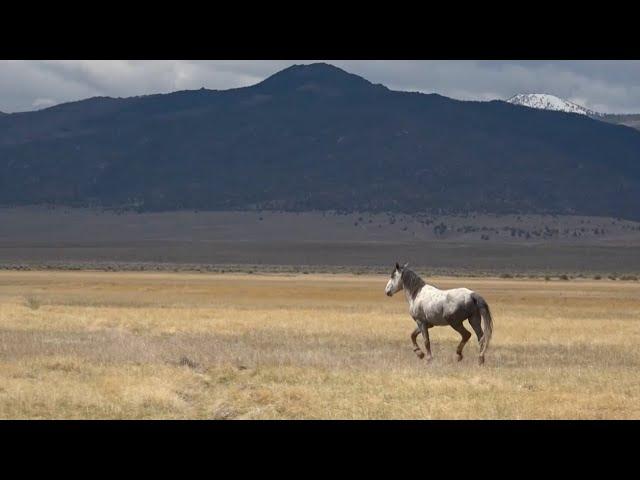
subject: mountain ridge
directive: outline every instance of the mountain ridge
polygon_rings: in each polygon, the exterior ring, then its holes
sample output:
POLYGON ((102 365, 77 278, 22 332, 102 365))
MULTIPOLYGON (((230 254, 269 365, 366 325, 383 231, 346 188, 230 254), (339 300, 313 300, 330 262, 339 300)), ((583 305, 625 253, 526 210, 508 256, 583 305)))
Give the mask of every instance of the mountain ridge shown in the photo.
POLYGON ((36 111, 0 116, 0 205, 20 205, 49 203, 82 206, 127 206, 147 211, 189 209, 220 210, 226 209, 420 211, 425 210, 550 213, 572 213, 640 217, 640 132, 583 116, 518 107, 502 101, 464 102, 433 94, 393 91, 330 65, 292 66, 252 86, 228 90, 193 90, 119 99, 99 97, 36 111))

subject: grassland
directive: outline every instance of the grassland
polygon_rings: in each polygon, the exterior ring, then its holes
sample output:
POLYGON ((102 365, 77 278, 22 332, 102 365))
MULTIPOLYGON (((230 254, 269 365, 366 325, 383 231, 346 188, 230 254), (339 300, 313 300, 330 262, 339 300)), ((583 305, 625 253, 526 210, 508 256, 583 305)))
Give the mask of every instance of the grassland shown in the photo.
POLYGON ((640 418, 640 283, 604 280, 541 280, 474 278, 429 278, 438 287, 468 286, 477 290, 490 302, 495 320, 495 336, 484 367, 476 365, 477 344, 470 342, 460 363, 453 356, 459 337, 451 328, 437 328, 430 330, 435 361, 428 365, 415 357, 408 338, 413 326, 402 295, 388 299, 383 293, 386 275, 265 275, 108 272, 22 272, 0 271, 0 418, 180 418, 255 419, 340 418, 501 419, 640 418))

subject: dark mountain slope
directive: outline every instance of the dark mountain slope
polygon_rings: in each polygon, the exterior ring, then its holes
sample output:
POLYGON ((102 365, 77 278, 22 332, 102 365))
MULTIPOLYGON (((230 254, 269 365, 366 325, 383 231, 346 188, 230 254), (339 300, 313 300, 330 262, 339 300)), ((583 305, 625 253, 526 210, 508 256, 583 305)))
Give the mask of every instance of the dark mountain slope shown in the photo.
POLYGON ((135 205, 144 210, 251 208, 395 210, 420 211, 427 209, 579 213, 640 218, 640 132, 573 114, 535 110, 499 102, 458 102, 441 96, 392 91, 326 64, 293 66, 252 87, 224 91, 198 90, 123 99, 95 98, 38 111, 0 117, 0 204, 53 202, 77 205, 135 205))

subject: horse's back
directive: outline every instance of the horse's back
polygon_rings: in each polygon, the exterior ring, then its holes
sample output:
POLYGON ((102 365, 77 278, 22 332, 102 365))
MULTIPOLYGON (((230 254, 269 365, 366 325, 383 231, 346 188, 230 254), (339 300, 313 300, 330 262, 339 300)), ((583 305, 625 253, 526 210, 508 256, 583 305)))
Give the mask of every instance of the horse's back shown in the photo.
POLYGON ((456 288, 454 289, 433 291, 423 297, 423 309, 426 319, 436 325, 444 325, 448 324, 452 321, 460 321, 465 319, 472 315, 475 310, 475 305, 473 297, 474 292, 467 288, 456 288))
POLYGON ((455 289, 443 290, 447 302, 458 304, 473 304, 473 296, 475 292, 467 288, 453 288, 455 289))

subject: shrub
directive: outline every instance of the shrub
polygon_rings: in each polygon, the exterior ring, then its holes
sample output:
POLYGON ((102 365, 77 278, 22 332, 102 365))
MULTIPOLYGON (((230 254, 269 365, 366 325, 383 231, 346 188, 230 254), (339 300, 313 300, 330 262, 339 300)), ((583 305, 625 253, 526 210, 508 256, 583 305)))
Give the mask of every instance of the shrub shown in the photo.
POLYGON ((29 308, 33 310, 35 310, 39 309, 41 305, 41 301, 37 298, 32 296, 29 296, 25 298, 25 305, 29 308))
POLYGON ((179 361, 179 365, 184 366, 186 366, 193 369, 197 368, 198 364, 196 362, 185 356, 182 356, 179 361))

